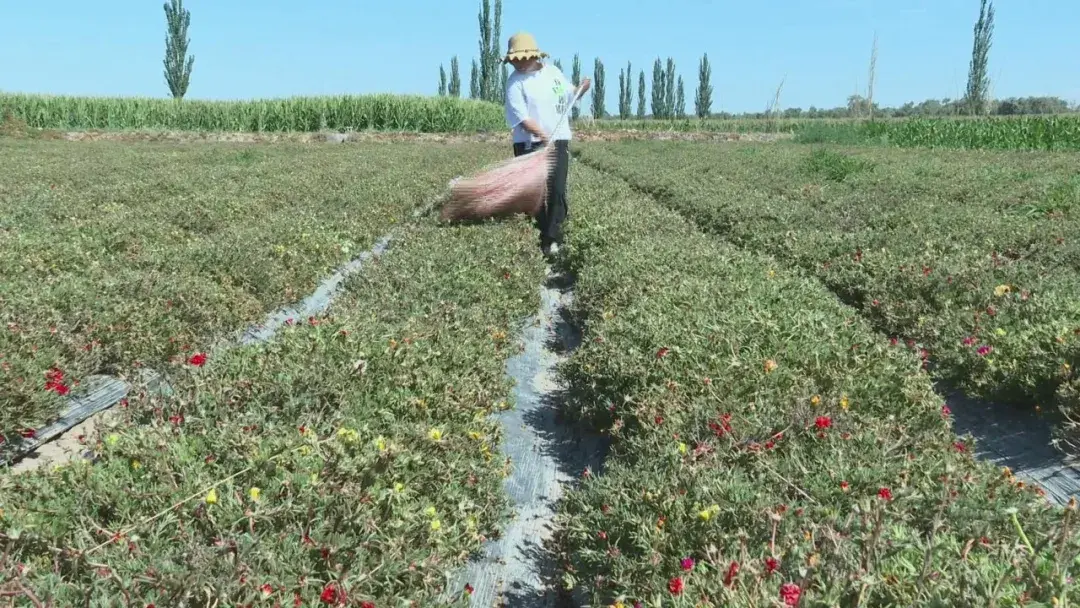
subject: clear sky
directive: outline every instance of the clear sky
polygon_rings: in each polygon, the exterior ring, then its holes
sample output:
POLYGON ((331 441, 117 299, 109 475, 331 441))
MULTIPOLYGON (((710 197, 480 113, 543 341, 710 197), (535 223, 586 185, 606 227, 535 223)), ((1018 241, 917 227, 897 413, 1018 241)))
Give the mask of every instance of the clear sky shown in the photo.
MULTIPOLYGON (((686 82, 687 108, 692 111, 699 57, 706 51, 713 66, 714 111, 761 111, 783 79, 782 107, 835 107, 856 91, 865 95, 869 55, 875 30, 879 40, 875 100, 884 105, 963 95, 979 0, 759 0, 755 3, 729 0, 664 0, 657 2, 602 0, 504 1, 502 42, 517 29, 529 30, 569 73, 573 53, 580 53, 584 73, 590 76, 595 56, 605 61, 608 111, 617 109, 618 71, 630 60, 635 74, 644 67, 650 85, 653 59, 673 57, 686 82)), ((467 95, 471 59, 477 55, 479 0, 288 0, 185 0, 191 13, 190 52, 196 56, 188 98, 221 99, 380 92, 435 94, 439 64, 459 55, 463 88, 467 95)), ((162 75, 165 23, 163 0, 0 0, 0 90, 11 92, 165 97, 169 93, 162 75)), ((990 65, 994 97, 1054 95, 1080 102, 1080 0, 998 0, 990 65)))

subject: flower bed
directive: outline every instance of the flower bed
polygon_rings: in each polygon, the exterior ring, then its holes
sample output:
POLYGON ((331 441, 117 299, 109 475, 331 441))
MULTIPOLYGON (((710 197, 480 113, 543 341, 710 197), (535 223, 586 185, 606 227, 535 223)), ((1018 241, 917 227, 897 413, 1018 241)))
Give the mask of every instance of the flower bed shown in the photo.
POLYGON ((1065 412, 1060 435, 1080 447, 1080 380, 1074 371, 1080 361, 1080 239, 1080 184, 1075 175, 1075 157, 1049 153, 810 150, 802 146, 710 147, 664 144, 589 146, 581 153, 588 163, 613 171, 694 219, 697 224, 746 249, 767 252, 812 274, 882 331, 928 360, 936 377, 981 398, 1065 412))
POLYGON ((506 405, 510 390, 503 363, 513 352, 516 325, 540 305, 536 287, 544 276, 531 228, 523 224, 438 228, 433 221, 407 229, 389 253, 350 281, 326 318, 298 320, 266 344, 235 349, 209 359, 189 358, 167 368, 175 391, 171 397, 145 396, 125 402, 116 425, 85 441, 99 453, 99 461, 0 477, 0 541, 7 592, 22 586, 52 605, 393 606, 410 599, 417 606, 434 605, 447 575, 496 530, 506 510, 498 427, 487 414, 506 405))
POLYGON ((490 147, 465 146, 454 156, 423 145, 319 146, 164 145, 0 140, 0 339, 0 438, 14 439, 47 423, 89 373, 125 374, 142 365, 154 367, 189 356, 259 320, 269 309, 304 298, 326 274, 367 248, 418 205, 442 191, 449 179, 499 157, 490 147))
POLYGON ((1032 488, 972 458, 969 445, 951 433, 949 416, 916 355, 893 347, 816 281, 784 268, 771 258, 742 251, 702 234, 675 213, 631 191, 624 183, 578 165, 574 190, 575 223, 569 237, 568 260, 578 274, 575 299, 585 326, 584 342, 563 370, 576 396, 568 411, 609 431, 616 445, 602 473, 588 472, 561 504, 561 540, 568 564, 567 580, 589 593, 592 605, 637 606, 989 606, 1080 598, 1072 579, 1079 566, 1074 509, 1054 509, 1032 488))

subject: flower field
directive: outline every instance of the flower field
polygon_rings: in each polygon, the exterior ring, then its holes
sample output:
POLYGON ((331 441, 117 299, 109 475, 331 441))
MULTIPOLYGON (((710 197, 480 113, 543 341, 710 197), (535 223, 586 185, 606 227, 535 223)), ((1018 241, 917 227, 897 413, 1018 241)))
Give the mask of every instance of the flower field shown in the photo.
MULTIPOLYGON (((617 443, 602 475, 588 474, 562 505, 562 541, 568 582, 588 590, 595 606, 988 606, 1049 605, 1080 598, 1075 582, 1080 544, 1075 534, 1075 502, 1065 510, 1050 508, 1039 490, 972 458, 972 447, 950 431, 951 414, 935 392, 916 352, 893 346, 853 309, 835 299, 821 282, 776 257, 741 250, 708 235, 617 179, 579 165, 575 166, 577 212, 568 261, 578 274, 576 295, 586 339, 564 370, 577 395, 568 410, 611 434, 617 443)), ((659 146, 605 148, 589 145, 581 153, 586 158, 625 159, 632 178, 661 174, 701 201, 735 199, 742 191, 703 190, 701 176, 721 178, 692 160, 659 146)), ((720 156, 698 146, 694 152, 717 163, 720 156)), ((780 212, 758 207, 758 217, 780 212)))
POLYGON ((127 374, 140 367, 180 366, 216 341, 260 320, 270 309, 306 296, 325 275, 370 245, 420 204, 434 197, 449 179, 498 157, 491 147, 472 147, 451 156, 418 145, 389 145, 373 149, 229 146, 127 146, 109 143, 79 146, 57 142, 0 141, 0 278, 0 436, 11 441, 45 423, 82 378, 92 373, 127 374))
POLYGON ((901 347, 919 353, 938 378, 980 397, 1039 408, 1048 415, 1062 414, 1060 438, 1077 442, 1080 405, 1075 367, 1080 361, 1080 239, 1080 182, 1074 154, 841 149, 794 146, 752 147, 697 147, 673 143, 634 145, 589 146, 582 154, 585 162, 619 173, 639 188, 656 194, 705 229, 747 249, 769 253, 815 277, 901 347), (660 157, 666 170, 653 170, 660 157))
MULTIPOLYGON (((166 376, 171 392, 131 395, 95 435, 80 438, 96 459, 0 476, 0 593, 26 605, 435 607, 447 594, 468 607, 471 583, 458 590, 446 582, 513 517, 497 411, 514 406, 505 363, 518 352, 517 331, 541 306, 539 288, 549 274, 525 219, 449 226, 411 213, 440 194, 449 180, 507 155, 507 145, 398 143, 299 145, 73 143, 0 139, 0 257, 0 422, 9 444, 49 419, 90 373, 128 375, 145 366, 166 376), (265 343, 218 349, 271 310, 307 296, 325 276, 391 231, 393 246, 348 279, 325 315, 289 324, 265 343)), ((594 606, 673 608, 696 606, 1059 606, 1080 603, 1077 505, 1053 506, 1039 488, 975 458, 976 446, 956 433, 934 379, 950 381, 977 395, 1069 408, 1080 328, 1074 216, 1079 188, 1072 159, 1055 153, 971 152, 639 141, 575 144, 566 248, 554 268, 574 275, 571 317, 583 335, 560 369, 559 422, 603 431, 614 445, 601 470, 584 470, 558 503, 557 578, 594 606)))

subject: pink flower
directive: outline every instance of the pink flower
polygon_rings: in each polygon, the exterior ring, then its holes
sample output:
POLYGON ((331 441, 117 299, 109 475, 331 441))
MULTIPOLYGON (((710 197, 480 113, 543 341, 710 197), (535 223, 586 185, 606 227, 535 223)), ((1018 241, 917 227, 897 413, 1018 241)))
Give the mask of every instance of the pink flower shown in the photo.
POLYGON ((765 561, 766 574, 769 575, 776 571, 780 565, 779 561, 773 557, 767 557, 765 561))
POLYGON ((890 489, 886 487, 882 487, 878 493, 879 498, 887 501, 892 500, 893 497, 890 489))
POLYGON ((832 427, 832 422, 830 416, 819 416, 815 421, 815 426, 819 429, 826 429, 832 427))
POLYGON ((971 346, 974 345, 977 340, 977 338, 973 336, 968 336, 970 337, 966 337, 963 341, 963 345, 967 346, 971 346))
POLYGON ((684 588, 684 583, 681 577, 675 577, 669 580, 668 587, 669 591, 674 595, 679 595, 683 592, 684 588))
POLYGON ((690 571, 694 568, 695 564, 695 560, 690 557, 681 559, 680 565, 683 571, 690 571))
POLYGON ((207 355, 204 353, 196 353, 189 358, 189 363, 196 367, 202 367, 206 363, 207 359, 207 355))
POLYGON ((992 347, 988 345, 981 345, 977 350, 977 354, 980 356, 986 356, 992 352, 992 347))
POLYGON ((801 588, 797 585, 793 583, 785 583, 780 588, 780 597, 786 606, 791 607, 797 606, 799 602, 801 594, 801 588))

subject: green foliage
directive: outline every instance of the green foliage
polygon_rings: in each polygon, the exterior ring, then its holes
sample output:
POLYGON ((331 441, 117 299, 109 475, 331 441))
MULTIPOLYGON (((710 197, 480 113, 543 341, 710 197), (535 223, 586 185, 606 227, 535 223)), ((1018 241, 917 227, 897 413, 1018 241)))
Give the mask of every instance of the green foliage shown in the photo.
MULTIPOLYGON (((571 77, 573 85, 576 87, 580 85, 582 76, 580 59, 578 54, 575 52, 572 65, 572 75, 571 77)), ((571 119, 577 119, 580 114, 580 109, 579 105, 575 104, 571 111, 571 119)))
POLYGON ((54 366, 64 373, 66 387, 78 395, 92 373, 132 375, 144 365, 162 371, 259 320, 269 311, 308 295, 322 277, 369 247, 420 202, 433 198, 454 175, 465 174, 501 157, 496 149, 472 147, 450 156, 428 146, 391 144, 321 147, 281 144, 266 147, 144 144, 0 141, 0 164, 6 168, 0 183, 0 297, 4 330, 0 339, 0 449, 13 446, 21 429, 36 429, 49 422, 64 402, 56 391, 44 390, 47 371, 54 366))
POLYGON ((451 71, 448 87, 448 91, 449 95, 455 98, 460 98, 461 94, 461 85, 459 65, 458 59, 455 55, 450 61, 451 71))
POLYGON ((481 95, 480 80, 479 68, 476 59, 473 59, 472 62, 470 76, 470 99, 480 99, 481 95))
POLYGON ((439 72, 439 77, 438 96, 447 96, 447 78, 445 69, 440 63, 439 72))
POLYGON ((266 100, 236 101, 202 101, 188 100, 181 104, 164 99, 142 98, 106 98, 0 94, 0 116, 8 112, 34 129, 154 129, 198 131, 254 132, 317 131, 325 129, 385 130, 427 132, 467 132, 502 129, 505 125, 501 107, 490 103, 441 97, 379 95, 324 97, 300 97, 266 100))
POLYGON ((638 87, 638 94, 637 99, 638 99, 636 115, 637 119, 644 119, 646 115, 646 95, 645 90, 646 86, 645 81, 645 75, 642 69, 639 74, 638 87))
POLYGON ((604 72, 604 67, 600 58, 596 58, 594 62, 594 71, 591 89, 592 93, 592 109, 593 117, 597 119, 603 118, 607 115, 606 110, 606 96, 604 72))
MULTIPOLYGON (((971 444, 952 435, 949 418, 915 355, 887 343, 818 282, 766 255, 738 250, 696 230, 690 223, 631 190, 632 186, 580 166, 575 191, 582 202, 568 242, 569 261, 578 274, 574 304, 588 331, 563 371, 574 396, 566 413, 592 422, 616 442, 602 472, 585 475, 560 503, 560 541, 571 564, 564 581, 584 591, 588 605, 691 605, 705 597, 710 606, 771 606, 798 592, 803 606, 961 606, 1016 605, 1020 596, 1043 604, 1080 600, 1080 588, 1068 582, 1078 569, 1074 510, 1051 509, 1030 488, 973 457, 971 444)), ((638 183, 650 175, 682 201, 691 192, 714 198, 723 190, 691 182, 677 190, 690 171, 672 171, 687 155, 664 154, 685 146, 658 143, 634 150, 634 145, 581 147, 589 162, 618 168, 638 183)), ((707 160, 746 154, 728 148, 707 160)), ((731 206, 740 191, 719 204, 731 206)), ((703 176, 701 161, 691 171, 703 176)))
POLYGON ((974 36, 965 101, 968 111, 974 115, 983 115, 989 110, 990 80, 988 72, 988 57, 992 42, 994 13, 993 3, 988 4, 988 0, 981 0, 979 16, 974 27, 974 36))
POLYGON ((905 147, 981 149, 1080 150, 1080 116, 1072 115, 1051 116, 1020 116, 1005 118, 952 119, 946 118, 923 118, 880 120, 871 122, 841 121, 824 122, 804 121, 791 123, 797 141, 807 143, 874 143, 905 147))
POLYGON ((702 57, 699 67, 699 84, 696 92, 695 101, 695 113, 697 117, 702 119, 707 118, 711 115, 712 99, 713 89, 711 85, 711 66, 706 52, 702 57))
POLYGON ((676 99, 674 109, 674 116, 679 119, 684 119, 686 115, 685 102, 685 93, 684 84, 682 76, 679 76, 676 92, 676 99))
POLYGON ((665 74, 659 56, 654 62, 653 71, 653 79, 651 101, 651 113, 653 118, 666 118, 665 107, 665 74))
MULTIPOLYGON (((766 252, 813 275, 883 333, 923 356, 936 379, 988 401, 1061 412, 1080 420, 1080 400, 1076 399, 1074 370, 1080 362, 1080 240, 1080 217, 1075 214, 1075 159, 1072 154, 890 150, 807 151, 799 146, 742 147, 744 154, 725 146, 667 144, 588 148, 582 158, 623 175, 636 186, 657 193, 701 226, 748 250, 766 252)), ((1076 426, 1060 424, 1058 435, 1080 440, 1076 426)))
POLYGON ((676 117, 675 111, 676 101, 676 75, 675 64, 673 58, 668 57, 666 65, 666 70, 664 80, 664 116, 668 118, 672 118, 676 117))
POLYGON ((187 92, 195 56, 186 54, 190 40, 187 35, 187 31, 190 24, 190 11, 183 8, 183 0, 170 0, 164 6, 167 24, 166 49, 164 62, 164 76, 170 92, 175 99, 182 99, 187 92))

